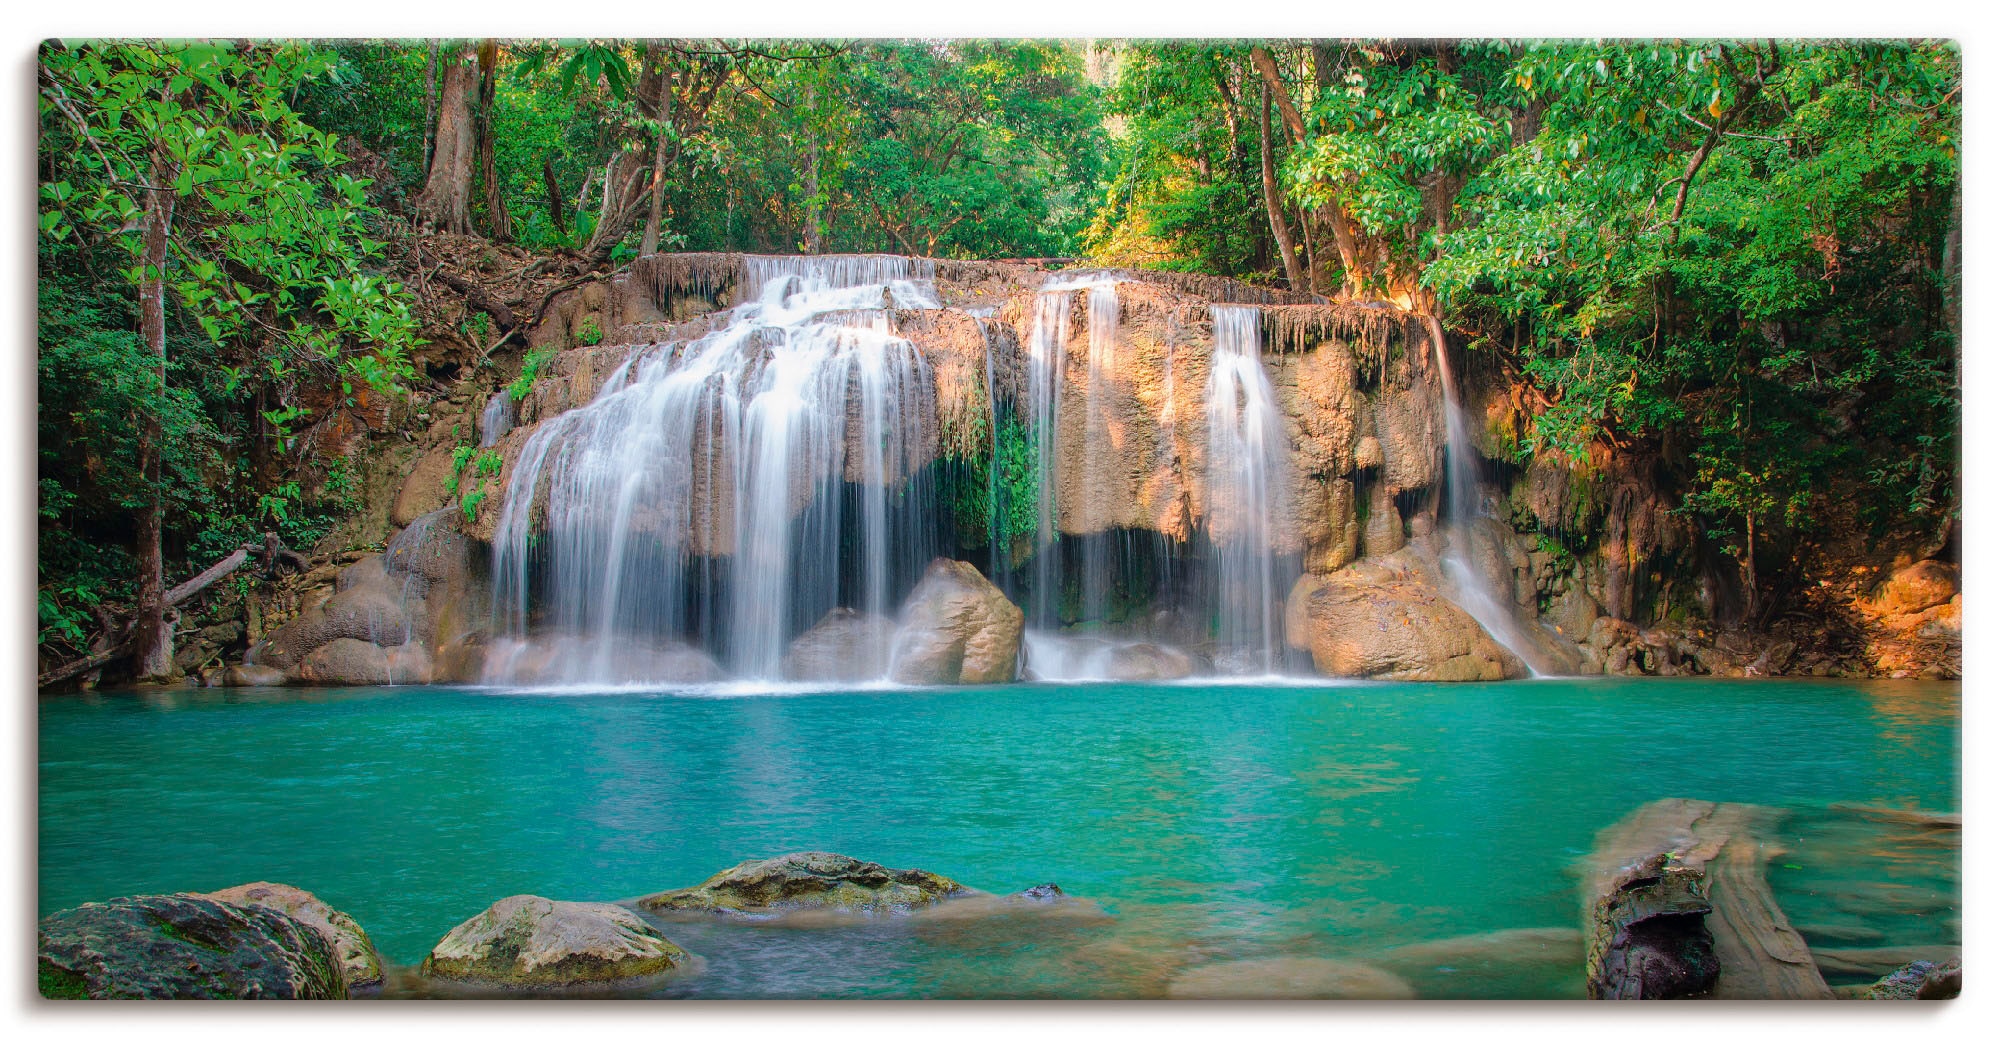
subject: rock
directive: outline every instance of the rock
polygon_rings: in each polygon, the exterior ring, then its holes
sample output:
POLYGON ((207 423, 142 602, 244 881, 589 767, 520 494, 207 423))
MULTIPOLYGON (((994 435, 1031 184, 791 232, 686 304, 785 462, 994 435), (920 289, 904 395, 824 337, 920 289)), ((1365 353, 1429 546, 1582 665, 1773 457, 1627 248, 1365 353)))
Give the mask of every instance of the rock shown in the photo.
POLYGON ((1364 557, 1377 558, 1389 555, 1401 549, 1406 542, 1402 518, 1393 493, 1386 483, 1378 481, 1370 493, 1367 518, 1361 532, 1361 552, 1364 557))
POLYGON ((420 645, 400 645, 390 648, 352 638, 340 638, 327 643, 311 651, 293 670, 291 679, 301 684, 338 685, 419 684, 430 682, 433 676, 430 654, 420 645))
POLYGON ((1941 963, 1924 960, 1913 962, 1884 977, 1866 990, 1860 997, 1875 1000, 1931 1000, 1954 999, 1960 994, 1962 979, 1962 967, 1959 959, 1952 959, 1941 963))
POLYGON ((1581 586, 1581 582, 1573 579, 1568 582, 1565 591, 1551 602, 1547 616, 1561 633, 1574 641, 1581 642, 1588 640, 1598 617, 1602 615, 1602 609, 1595 599, 1581 586))
POLYGON ((446 507, 451 502, 445 488, 452 475, 455 462, 452 444, 445 444, 425 455, 418 461, 404 481, 393 503, 390 518, 395 525, 407 527, 426 514, 446 507))
POLYGON ((214 645, 227 647, 234 644, 241 639, 244 633, 244 626, 239 620, 217 624, 202 628, 199 633, 201 640, 214 645))
POLYGON ((40 922, 38 942, 38 987, 44 997, 55 999, 345 999, 349 993, 333 945, 316 930, 275 909, 255 905, 241 907, 198 895, 180 894, 114 898, 55 913, 40 922))
POLYGON ((453 526, 458 509, 445 508, 420 516, 387 543, 380 563, 389 577, 416 575, 428 581, 449 581, 461 575, 467 566, 471 542, 453 526))
POLYGON ((284 884, 260 882, 228 888, 202 896, 241 907, 256 905, 276 910, 319 933, 330 944, 350 992, 378 987, 384 980, 382 960, 365 932, 350 916, 333 908, 310 893, 284 884))
POLYGON ((517 988, 543 988, 614 983, 659 975, 679 968, 690 960, 686 953, 638 915, 618 905, 583 902, 561 902, 531 895, 507 897, 447 933, 420 965, 423 975, 449 981, 517 988))
POLYGON ((892 652, 891 679, 904 684, 975 684, 1011 682, 1017 674, 1024 614, 968 562, 940 559, 934 561, 906 602, 892 652))
POLYGON ((287 681, 284 672, 273 667, 250 663, 227 666, 223 672, 223 685, 230 687, 258 687, 281 686, 287 681))
POLYGON ((1948 602, 1959 592, 1959 571, 1957 566, 1933 560, 1924 560, 1895 572, 1877 592, 1876 603, 1886 612, 1893 614, 1917 613, 1948 602))
POLYGON ((369 555, 340 572, 335 579, 336 593, 319 605, 307 608, 300 616, 267 636, 246 653, 245 661, 285 670, 293 668, 315 649, 339 639, 355 639, 383 646, 400 645, 409 638, 412 622, 404 607, 408 599, 402 580, 390 576, 383 568, 380 556, 369 555))
POLYGON ((1016 900, 1038 902, 1047 902, 1065 899, 1069 897, 1058 885, 1046 882, 1008 896, 1008 900, 1016 900))
POLYGON ((676 685, 709 683, 724 680, 725 674, 715 660, 699 650, 684 645, 616 642, 605 648, 593 640, 559 635, 535 637, 523 642, 501 640, 485 647, 480 653, 485 669, 481 680, 527 684, 568 684, 605 682, 615 684, 676 685))
POLYGON ((453 639, 440 647, 434 661, 432 680, 440 682, 471 684, 482 681, 485 674, 488 646, 483 633, 473 632, 453 639))
POLYGON ((1168 997, 1186 999, 1407 999, 1416 997, 1409 983, 1390 971, 1361 963, 1340 960, 1287 957, 1213 964, 1190 970, 1174 978, 1168 988, 1168 997))
POLYGON ((699 886, 651 895, 638 901, 641 908, 655 912, 704 912, 726 914, 760 914, 811 909, 873 914, 906 912, 974 892, 945 877, 914 869, 890 869, 878 864, 826 852, 800 852, 766 860, 747 862, 709 878, 699 886))
POLYGON ((1075 681, 1097 680, 1112 681, 1145 681, 1176 680, 1190 676, 1194 669, 1194 659, 1180 649, 1148 642, 1115 642, 1088 636, 1038 635, 1028 639, 1028 657, 1023 668, 1025 674, 1033 680, 1075 681))
POLYGON ((859 681, 880 679, 888 672, 890 654, 897 634, 897 625, 887 618, 868 615, 846 607, 837 607, 791 643, 783 662, 783 674, 790 681, 859 681))
POLYGON ((1327 578, 1303 578, 1288 603, 1288 636, 1311 653, 1317 670, 1332 677, 1373 677, 1417 681, 1495 680, 1525 676, 1527 670, 1519 659, 1493 641, 1473 618, 1432 589, 1416 580, 1379 570, 1361 571, 1351 568, 1327 578))

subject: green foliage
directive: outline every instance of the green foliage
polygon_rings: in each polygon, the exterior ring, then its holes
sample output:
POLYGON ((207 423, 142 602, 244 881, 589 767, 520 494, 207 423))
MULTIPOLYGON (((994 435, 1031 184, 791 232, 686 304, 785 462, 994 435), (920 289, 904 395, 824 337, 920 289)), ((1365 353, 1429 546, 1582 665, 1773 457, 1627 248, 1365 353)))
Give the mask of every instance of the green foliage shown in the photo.
POLYGON ((541 370, 558 351, 552 347, 532 350, 524 358, 522 370, 509 386, 508 390, 510 398, 517 402, 526 398, 532 390, 533 385, 541 370))
POLYGON ((578 342, 587 347, 597 345, 603 340, 604 334, 599 325, 595 315, 586 315, 575 331, 575 336, 578 342))

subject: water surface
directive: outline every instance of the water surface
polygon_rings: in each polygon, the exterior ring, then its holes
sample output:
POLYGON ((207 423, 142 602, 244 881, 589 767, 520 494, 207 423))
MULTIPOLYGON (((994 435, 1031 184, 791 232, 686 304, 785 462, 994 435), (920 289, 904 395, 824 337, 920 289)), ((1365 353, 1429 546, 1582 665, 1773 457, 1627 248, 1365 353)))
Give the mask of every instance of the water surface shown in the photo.
POLYGON ((1861 803, 1932 812, 1958 811, 1958 684, 1594 679, 1463 685, 1080 685, 721 696, 660 691, 570 695, 462 689, 207 690, 44 698, 40 704, 39 912, 126 894, 215 889, 261 879, 298 885, 355 916, 392 962, 412 966, 446 930, 505 895, 612 901, 688 885, 741 861, 812 848, 936 872, 999 894, 1050 881, 1105 911, 819 928, 672 923, 667 931, 704 963, 659 993, 698 996, 1158 996, 1191 971, 1240 961, 1337 959, 1388 970, 1424 996, 1577 995, 1582 966, 1554 940, 1504 935, 1490 949, 1430 954, 1407 945, 1507 931, 1578 926, 1578 865, 1599 830, 1663 795, 1756 802, 1793 809, 1773 881, 1786 912, 1851 940, 1914 946, 1958 941, 1957 846, 1837 854, 1852 820, 1827 805, 1861 803))

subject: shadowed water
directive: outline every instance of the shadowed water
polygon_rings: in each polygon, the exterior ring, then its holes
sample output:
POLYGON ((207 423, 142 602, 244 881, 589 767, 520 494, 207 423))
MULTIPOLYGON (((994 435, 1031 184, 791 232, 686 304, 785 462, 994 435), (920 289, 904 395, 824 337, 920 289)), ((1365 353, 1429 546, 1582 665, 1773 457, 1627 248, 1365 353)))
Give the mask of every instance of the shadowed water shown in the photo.
POLYGON ((974 996, 1139 997, 1231 991, 1557 997, 1580 994, 1579 862, 1599 830, 1662 795, 1747 801, 1792 808, 1774 881, 1786 912, 1840 940, 1927 947, 1958 940, 1957 847, 1871 829, 1826 805, 1858 803, 1927 811, 1957 810, 1959 705, 1956 684, 1597 679, 1466 685, 1089 685, 742 695, 649 693, 558 695, 449 689, 213 690, 41 700, 38 913, 123 894, 215 889, 258 879, 298 884, 355 916, 393 963, 413 966, 445 931, 503 896, 530 892, 564 900, 623 899, 692 884, 743 860, 814 848, 938 872, 994 893, 1051 881, 1104 909, 922 916, 866 926, 746 926, 709 922, 664 924, 704 966, 654 992, 666 996, 974 996))

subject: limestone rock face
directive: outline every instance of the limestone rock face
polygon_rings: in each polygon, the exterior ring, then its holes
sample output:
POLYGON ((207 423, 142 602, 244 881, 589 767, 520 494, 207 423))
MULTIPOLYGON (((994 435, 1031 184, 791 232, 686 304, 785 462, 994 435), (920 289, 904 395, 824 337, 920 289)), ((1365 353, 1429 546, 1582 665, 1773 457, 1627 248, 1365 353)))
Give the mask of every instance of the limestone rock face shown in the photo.
POLYGON ((300 684, 337 685, 419 684, 430 683, 434 675, 430 654, 421 645, 411 644, 386 648, 373 642, 341 637, 311 651, 292 671, 293 680, 300 684))
POLYGON ((199 895, 181 894, 114 898, 55 913, 40 922, 38 942, 38 986, 44 997, 59 999, 345 999, 349 990, 333 945, 320 932, 274 908, 257 905, 237 906, 199 895))
POLYGON ((423 961, 420 972, 437 979, 514 988, 541 988, 614 983, 666 973, 689 962, 687 954, 632 911, 612 904, 555 901, 530 894, 507 897, 450 931, 423 961))
POLYGON ((868 615, 846 607, 839 607, 832 610, 813 627, 793 641, 784 657, 783 670, 786 679, 798 681, 852 681, 880 679, 887 671, 898 627, 888 618, 868 615))
POLYGON ((1327 676, 1383 678, 1418 681, 1495 680, 1526 676, 1523 662, 1493 641, 1472 617, 1420 580, 1379 567, 1351 567, 1329 577, 1303 576, 1288 601, 1288 637, 1296 646, 1310 651, 1316 668, 1327 676))
POLYGON ((314 650, 337 639, 357 639, 384 646, 400 645, 406 640, 411 625, 400 582, 385 572, 379 556, 369 556, 344 569, 337 579, 335 594, 261 640, 247 652, 245 661, 289 671, 314 650))
POLYGON ((621 643, 601 652, 597 642, 572 636, 543 636, 520 642, 502 640, 476 649, 454 650, 453 667, 470 666, 475 658, 483 664, 483 680, 535 684, 606 681, 617 683, 673 685, 709 683, 722 680, 725 675, 716 660, 700 650, 679 644, 621 643))
POLYGON ((223 684, 228 687, 266 687, 283 685, 286 680, 284 672, 272 667, 257 664, 247 663, 225 667, 223 678, 223 684))
POLYGON ((974 892, 943 876, 912 869, 893 869, 841 855, 823 852, 799 852, 772 859, 747 862, 709 878, 699 886, 651 895, 638 901, 641 907, 652 912, 703 912, 729 914, 759 914, 812 909, 874 914, 904 912, 974 892))
POLYGON ((1024 614, 968 562, 942 559, 934 560, 904 606, 902 620, 893 648, 891 678, 903 684, 981 684, 1013 681, 1017 669, 1024 614))
POLYGON ((241 907, 256 905, 276 910, 319 933, 331 945, 350 992, 380 986, 384 978, 382 960, 367 935, 352 917, 328 905, 310 893, 284 884, 257 882, 229 888, 204 895, 214 900, 241 907))
POLYGON ((452 475, 455 461, 452 446, 446 443, 420 458, 403 482, 392 505, 390 518, 396 525, 406 527, 424 515, 447 507, 451 503, 445 487, 452 475))

